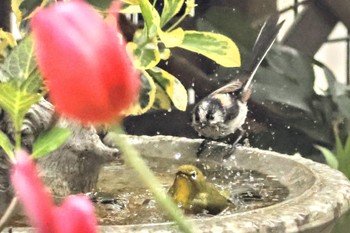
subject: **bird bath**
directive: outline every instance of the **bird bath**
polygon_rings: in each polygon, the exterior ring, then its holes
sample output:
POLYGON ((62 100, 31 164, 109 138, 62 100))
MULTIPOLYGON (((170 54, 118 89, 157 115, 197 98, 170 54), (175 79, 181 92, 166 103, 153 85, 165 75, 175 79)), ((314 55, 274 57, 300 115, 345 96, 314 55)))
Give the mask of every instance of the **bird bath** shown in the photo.
MULTIPOLYGON (((189 221, 192 225, 196 225, 201 232, 272 232, 281 233, 285 232, 330 233, 334 224, 349 208, 350 200, 350 183, 343 174, 324 165, 298 156, 291 156, 283 155, 273 152, 239 146, 232 157, 226 161, 221 161, 225 153, 225 144, 213 143, 209 149, 212 156, 205 159, 196 160, 195 153, 202 140, 198 139, 179 138, 168 136, 130 136, 129 141, 138 149, 154 171, 167 186, 171 185, 175 170, 178 165, 192 163, 201 166, 205 173, 212 171, 220 173, 219 169, 224 169, 221 176, 227 175, 227 182, 233 182, 237 186, 231 186, 232 189, 239 189, 244 186, 243 182, 241 186, 235 182, 238 174, 246 174, 252 171, 256 174, 264 176, 272 185, 278 187, 278 200, 270 199, 270 204, 253 209, 238 210, 209 217, 202 217, 190 216, 189 221), (229 174, 232 169, 235 173, 229 174)), ((153 220, 146 223, 138 224, 134 222, 129 225, 105 225, 100 227, 100 232, 177 232, 172 223, 167 221, 159 222, 153 220)), ((120 182, 127 186, 131 184, 138 186, 137 179, 131 175, 120 182)), ((102 171, 99 184, 108 176, 108 171, 113 170, 113 165, 108 164, 102 171)), ((120 165, 115 172, 115 179, 118 179, 127 173, 120 165)), ((267 188, 260 188, 260 194, 267 193, 267 198, 273 192, 267 188)), ((16 228, 11 232, 28 232, 28 228, 16 228)), ((144 215, 152 216, 153 211, 146 208, 143 211, 144 215)), ((209 173, 208 178, 215 184, 214 176, 209 173)), ((148 199, 147 206, 153 206, 148 203, 153 201, 148 199)), ((118 189, 116 186, 110 189, 118 189)))

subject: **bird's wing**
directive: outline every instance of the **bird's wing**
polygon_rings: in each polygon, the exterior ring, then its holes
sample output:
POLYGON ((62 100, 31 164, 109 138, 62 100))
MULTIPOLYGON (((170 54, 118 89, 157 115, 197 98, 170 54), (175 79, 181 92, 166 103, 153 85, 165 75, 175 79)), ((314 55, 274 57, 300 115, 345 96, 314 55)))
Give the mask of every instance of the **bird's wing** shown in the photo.
POLYGON ((222 94, 233 93, 241 89, 243 84, 240 80, 235 80, 231 82, 216 90, 209 95, 212 96, 218 94, 222 94))

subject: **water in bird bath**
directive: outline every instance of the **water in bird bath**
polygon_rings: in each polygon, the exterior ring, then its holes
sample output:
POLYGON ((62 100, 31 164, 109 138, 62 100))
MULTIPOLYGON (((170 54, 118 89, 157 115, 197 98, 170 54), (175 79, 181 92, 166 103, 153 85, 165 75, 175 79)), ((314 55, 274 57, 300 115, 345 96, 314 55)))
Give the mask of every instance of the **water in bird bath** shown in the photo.
MULTIPOLYGON (((162 210, 158 208, 151 194, 143 184, 137 179, 136 174, 132 169, 122 164, 110 164, 104 167, 100 175, 98 186, 94 198, 96 202, 96 210, 99 220, 99 225, 120 225, 150 223, 155 223, 168 221, 162 210)), ((284 186, 274 177, 263 174, 256 171, 246 170, 239 170, 234 167, 228 167, 213 161, 207 161, 192 163, 202 170, 208 181, 216 185, 217 189, 231 200, 234 204, 220 214, 222 215, 231 214, 264 207, 272 205, 281 202, 287 198, 288 194, 288 189, 284 186)), ((192 164, 188 161, 160 158, 147 158, 148 164, 162 183, 164 190, 168 190, 174 180, 176 171, 178 167, 184 164, 192 164)), ((193 218, 208 218, 212 215, 200 214, 198 215, 192 215, 193 218)))

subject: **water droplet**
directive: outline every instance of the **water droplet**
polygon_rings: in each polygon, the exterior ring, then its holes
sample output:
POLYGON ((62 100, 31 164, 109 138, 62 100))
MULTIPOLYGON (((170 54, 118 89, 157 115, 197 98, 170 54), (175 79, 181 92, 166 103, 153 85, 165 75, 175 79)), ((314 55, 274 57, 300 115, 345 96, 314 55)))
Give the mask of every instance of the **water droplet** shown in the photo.
POLYGON ((175 154, 174 157, 177 161, 178 160, 181 158, 182 154, 178 152, 178 153, 175 154))

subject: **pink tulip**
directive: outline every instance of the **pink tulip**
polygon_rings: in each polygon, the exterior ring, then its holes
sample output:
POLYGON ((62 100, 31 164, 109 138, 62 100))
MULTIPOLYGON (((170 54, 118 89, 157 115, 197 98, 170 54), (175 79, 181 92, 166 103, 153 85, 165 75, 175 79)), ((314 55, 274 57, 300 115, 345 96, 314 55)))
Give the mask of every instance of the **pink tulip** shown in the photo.
POLYGON ((137 97, 140 84, 138 72, 134 68, 130 58, 127 53, 125 43, 119 31, 109 26, 93 8, 83 1, 71 1, 69 2, 59 2, 37 12, 32 19, 31 24, 35 47, 36 56, 39 68, 45 79, 49 94, 57 112, 85 123, 106 123, 120 120, 123 111, 131 106, 137 97))
POLYGON ((11 172, 11 181, 19 201, 23 204, 24 210, 32 225, 36 228, 38 233, 79 233, 77 232, 93 233, 97 232, 96 224, 97 224, 94 214, 94 208, 90 201, 84 196, 77 195, 68 197, 63 201, 62 205, 58 207, 54 205, 50 194, 39 178, 37 170, 34 163, 25 151, 16 151, 16 162, 13 166, 11 172))

